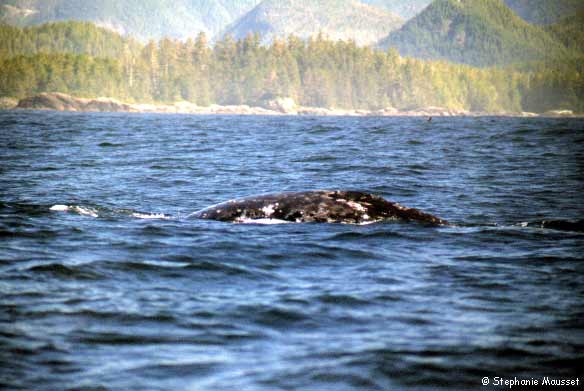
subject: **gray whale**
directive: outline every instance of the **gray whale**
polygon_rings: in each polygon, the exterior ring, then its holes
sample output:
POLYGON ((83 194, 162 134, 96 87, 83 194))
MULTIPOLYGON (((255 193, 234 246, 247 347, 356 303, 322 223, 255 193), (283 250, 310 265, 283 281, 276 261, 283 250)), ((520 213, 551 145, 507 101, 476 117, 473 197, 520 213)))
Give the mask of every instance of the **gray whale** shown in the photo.
POLYGON ((359 191, 317 190, 318 191, 291 192, 253 196, 229 201, 196 212, 190 217, 228 222, 259 222, 272 221, 306 223, 316 222, 323 223, 366 224, 390 220, 413 221, 434 225, 448 225, 447 221, 414 208, 409 208, 375 195, 359 191))

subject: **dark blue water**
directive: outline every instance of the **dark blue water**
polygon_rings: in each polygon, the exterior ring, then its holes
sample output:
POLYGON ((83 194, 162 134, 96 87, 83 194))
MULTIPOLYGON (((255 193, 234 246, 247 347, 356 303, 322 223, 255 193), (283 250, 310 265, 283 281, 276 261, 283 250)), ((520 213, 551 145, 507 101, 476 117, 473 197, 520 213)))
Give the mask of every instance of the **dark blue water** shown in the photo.
POLYGON ((202 116, 28 112, 1 112, 0 123, 0 387, 15 390, 385 390, 479 389, 482 377, 571 378, 581 375, 584 362, 584 233, 524 226, 520 223, 546 220, 582 220, 584 213, 584 119, 436 118, 431 124, 417 118, 206 117, 202 116), (362 189, 451 220, 457 227, 435 227, 399 222, 362 226, 328 224, 248 225, 188 219, 190 212, 232 198, 269 192, 321 189, 362 189), (50 210, 56 204, 70 207, 67 212, 50 210))

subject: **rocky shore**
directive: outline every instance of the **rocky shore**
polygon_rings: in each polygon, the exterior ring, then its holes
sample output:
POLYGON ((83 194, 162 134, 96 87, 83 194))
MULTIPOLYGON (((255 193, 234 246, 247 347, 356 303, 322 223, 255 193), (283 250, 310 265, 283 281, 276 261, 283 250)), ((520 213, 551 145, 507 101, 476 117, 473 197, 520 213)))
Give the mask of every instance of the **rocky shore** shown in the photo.
POLYGON ((551 111, 541 114, 522 112, 518 113, 508 112, 489 113, 483 112, 473 112, 436 107, 427 107, 405 111, 390 107, 379 110, 350 110, 299 106, 290 98, 277 98, 259 101, 256 106, 242 105, 213 105, 204 107, 188 102, 178 102, 171 104, 132 104, 121 102, 112 98, 100 98, 92 99, 78 98, 62 93, 41 93, 18 101, 7 98, 2 98, 0 109, 54 110, 59 111, 94 112, 123 112, 146 113, 196 114, 205 115, 295 115, 318 116, 408 116, 431 117, 460 116, 483 116, 546 117, 571 117, 575 116, 571 110, 559 110, 551 111))
POLYGON ((127 112, 134 111, 131 105, 123 103, 111 98, 102 98, 92 99, 76 98, 66 94, 58 93, 42 93, 37 95, 25 98, 18 102, 15 109, 50 110, 60 111, 101 112, 127 112))

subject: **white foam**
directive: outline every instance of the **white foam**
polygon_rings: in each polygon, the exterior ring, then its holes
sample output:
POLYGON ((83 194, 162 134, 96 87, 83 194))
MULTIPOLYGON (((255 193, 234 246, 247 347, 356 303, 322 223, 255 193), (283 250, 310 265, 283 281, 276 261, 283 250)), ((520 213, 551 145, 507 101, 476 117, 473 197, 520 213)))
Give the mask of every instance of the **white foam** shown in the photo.
MULTIPOLYGON (((359 223, 353 224, 355 225, 363 226, 368 225, 374 224, 380 222, 380 220, 372 220, 368 221, 363 221, 359 223)), ((350 223, 352 224, 354 223, 350 223)))
POLYGON ((167 215, 160 213, 151 214, 137 213, 132 213, 132 217, 140 219, 169 219, 169 217, 167 215))
POLYGON ((79 206, 72 205, 74 206, 62 205, 58 204, 53 206, 49 209, 52 211, 65 212, 70 212, 93 217, 99 217, 97 213, 98 212, 93 209, 79 206))

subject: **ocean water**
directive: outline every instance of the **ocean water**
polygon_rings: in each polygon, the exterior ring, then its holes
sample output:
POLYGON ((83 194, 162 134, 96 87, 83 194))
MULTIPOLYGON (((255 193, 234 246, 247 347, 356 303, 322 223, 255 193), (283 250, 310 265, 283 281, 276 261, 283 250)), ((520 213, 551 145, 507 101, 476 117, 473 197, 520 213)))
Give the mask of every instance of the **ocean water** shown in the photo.
POLYGON ((577 378, 584 364, 584 232, 541 228, 541 220, 582 221, 584 213, 584 119, 456 118, 361 118, 261 117, 25 112, 0 112, 0 388, 15 390, 367 390, 504 389, 493 385, 496 377, 507 379, 577 378), (364 226, 333 224, 234 224, 188 218, 193 211, 233 198, 263 193, 315 189, 355 189, 371 192, 452 221, 453 226, 431 227, 414 223, 391 222, 364 226), (491 388, 480 385, 486 376, 491 388))

